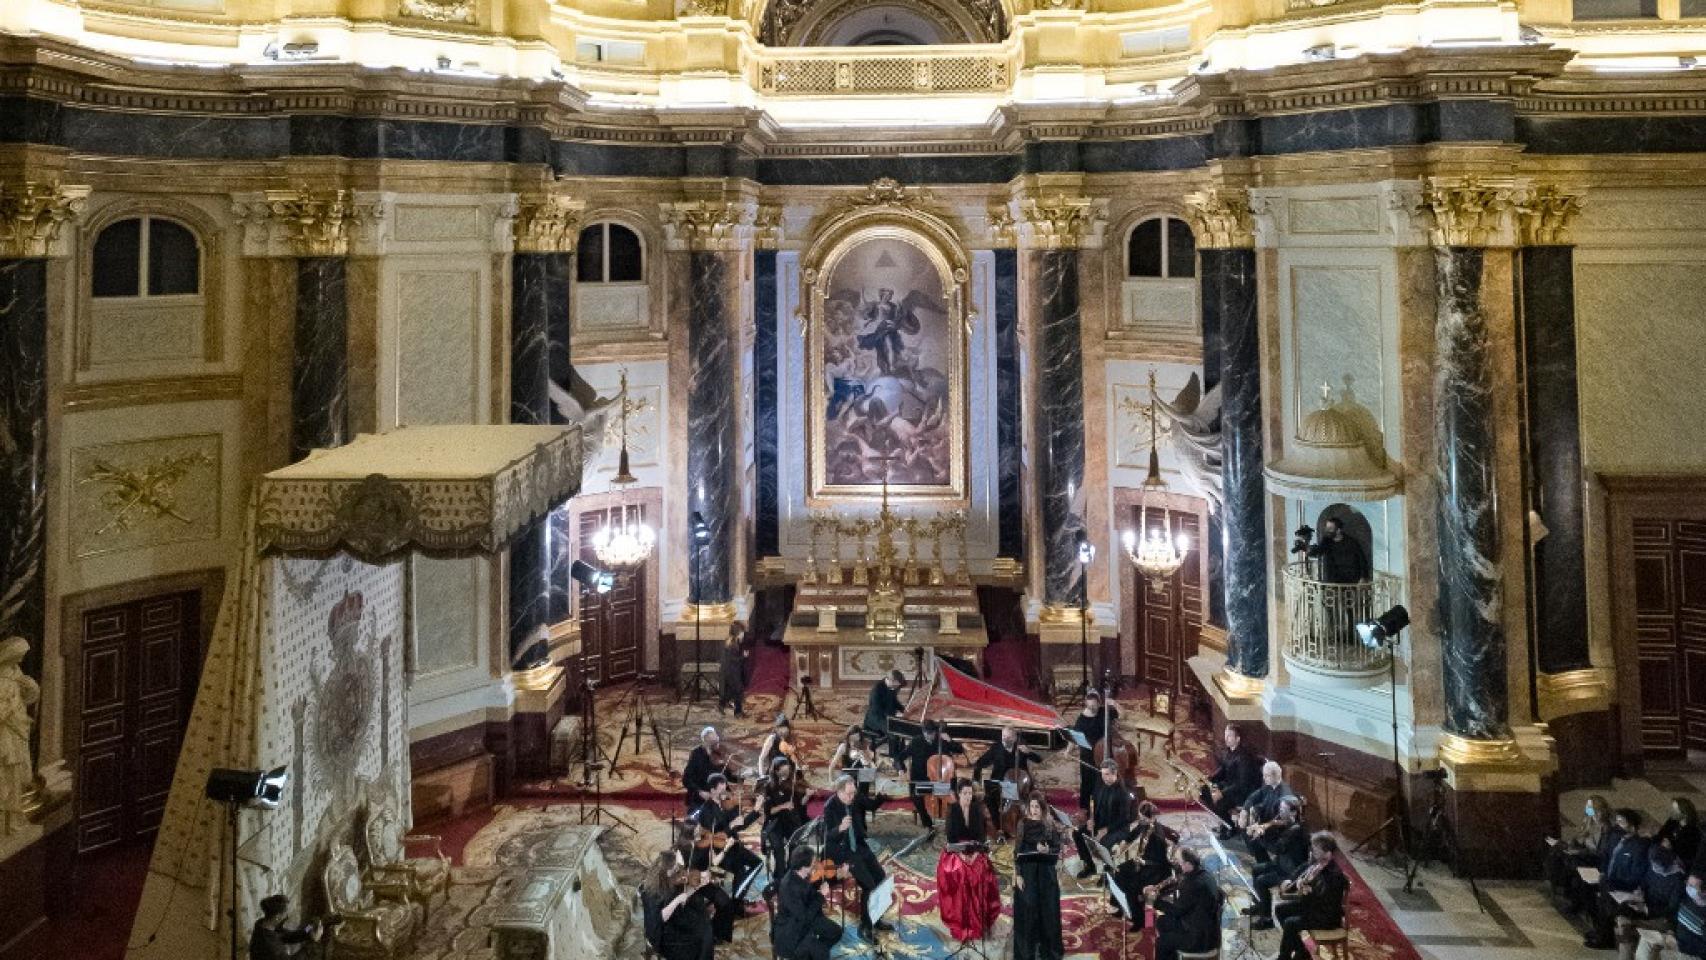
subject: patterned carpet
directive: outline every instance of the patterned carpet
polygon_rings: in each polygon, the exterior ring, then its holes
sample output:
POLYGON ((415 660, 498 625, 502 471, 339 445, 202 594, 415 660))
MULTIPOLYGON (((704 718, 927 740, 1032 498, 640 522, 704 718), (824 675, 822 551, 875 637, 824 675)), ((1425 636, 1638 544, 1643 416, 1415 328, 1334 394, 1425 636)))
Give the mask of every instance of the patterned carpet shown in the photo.
MULTIPOLYGON (((781 700, 775 692, 750 695, 745 720, 718 717, 713 701, 686 705, 662 689, 647 692, 644 711, 653 719, 637 753, 631 735, 617 756, 617 725, 633 713, 633 699, 621 690, 604 690, 599 696, 596 726, 605 755, 617 757, 616 774, 604 782, 603 809, 633 829, 612 825, 598 840, 613 873, 626 890, 638 883, 644 865, 668 843, 670 817, 680 813, 679 770, 702 725, 715 722, 728 741, 751 760, 781 700)), ((482 924, 507 890, 522 851, 560 825, 578 824, 593 804, 575 792, 580 780, 578 766, 573 775, 528 784, 517 804, 501 806, 462 845, 449 905, 435 911, 415 956, 424 960, 489 957, 482 924)), ((887 867, 896 882, 895 932, 882 937, 887 955, 899 958, 946 958, 956 949, 937 912, 934 872, 940 841, 935 840, 887 867)), ((1153 956, 1153 932, 1122 946, 1122 925, 1108 915, 1101 892, 1062 876, 1062 912, 1068 957, 1102 960, 1153 956)), ((813 785, 825 784, 825 764, 838 737, 863 715, 864 690, 818 695, 819 720, 795 718, 795 730, 813 785)), ((1385 960, 1419 960, 1353 868, 1349 908, 1353 956, 1385 960)), ((1209 853, 1205 816, 1175 790, 1173 772, 1156 750, 1145 749, 1140 779, 1171 825, 1209 853)), ((872 821, 872 839, 880 854, 896 849, 920 833, 907 806, 898 803, 885 807, 872 821)), ((738 922, 735 942, 718 949, 719 960, 769 960, 768 919, 755 916, 738 922)), ((1072 757, 1052 756, 1037 777, 1055 799, 1070 805, 1078 777, 1072 757)), ((1209 732, 1181 718, 1176 735, 1179 757, 1203 770, 1209 765, 1209 732)), ((1253 953, 1245 952, 1229 905, 1225 957, 1272 956, 1277 949, 1277 933, 1256 932, 1253 953)), ((982 947, 990 960, 1011 956, 1009 906, 982 947)), ((1010 848, 997 848, 994 855, 1004 903, 1011 904, 1012 856, 1010 848)), ((851 918, 835 957, 871 957, 871 947, 853 935, 851 918)), ((618 957, 640 957, 639 924, 632 924, 617 953, 618 957)), ((1128 728, 1145 712, 1146 703, 1133 699, 1119 702, 1128 728)), ((1236 852, 1244 877, 1249 875, 1249 856, 1236 852)), ((1233 886, 1235 874, 1229 867, 1221 872, 1223 883, 1233 886)))

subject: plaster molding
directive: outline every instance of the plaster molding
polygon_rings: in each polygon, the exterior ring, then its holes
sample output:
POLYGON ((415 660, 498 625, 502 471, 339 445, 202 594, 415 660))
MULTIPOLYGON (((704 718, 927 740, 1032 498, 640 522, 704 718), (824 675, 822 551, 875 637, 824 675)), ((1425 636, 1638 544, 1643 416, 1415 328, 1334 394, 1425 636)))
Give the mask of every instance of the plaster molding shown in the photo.
POLYGON ((46 258, 70 255, 69 234, 62 240, 62 226, 81 215, 91 191, 91 187, 65 185, 56 180, 48 181, 25 180, 13 182, 0 182, 0 259, 46 258))

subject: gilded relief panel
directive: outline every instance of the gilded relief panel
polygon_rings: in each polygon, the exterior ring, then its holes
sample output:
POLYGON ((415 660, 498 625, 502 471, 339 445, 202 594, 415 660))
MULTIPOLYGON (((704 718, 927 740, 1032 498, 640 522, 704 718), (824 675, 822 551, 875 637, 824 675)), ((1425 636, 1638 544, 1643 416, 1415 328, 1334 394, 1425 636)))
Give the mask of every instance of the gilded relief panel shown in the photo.
POLYGON ((89 445, 74 450, 71 457, 71 501, 68 512, 72 555, 78 559, 172 543, 214 540, 220 536, 221 472, 221 437, 215 433, 89 445))

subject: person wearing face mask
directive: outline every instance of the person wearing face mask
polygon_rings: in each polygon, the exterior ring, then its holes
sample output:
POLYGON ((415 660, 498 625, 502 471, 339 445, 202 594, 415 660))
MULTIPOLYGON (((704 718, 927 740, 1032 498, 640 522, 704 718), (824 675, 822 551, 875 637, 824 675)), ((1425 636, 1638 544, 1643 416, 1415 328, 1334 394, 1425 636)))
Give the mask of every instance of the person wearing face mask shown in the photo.
POLYGON ((1632 945, 1637 939, 1639 930, 1650 930, 1662 933, 1668 931, 1684 894, 1686 876, 1674 853, 1669 848, 1655 844, 1649 847, 1649 868, 1633 897, 1617 898, 1607 895, 1600 898, 1600 909, 1596 919, 1595 945, 1603 947, 1632 945))
POLYGON ((1672 950, 1684 960, 1699 960, 1706 955, 1706 890, 1698 873, 1687 877, 1685 891, 1676 909, 1668 935, 1655 930, 1641 932, 1640 940, 1620 945, 1621 960, 1660 960, 1664 950, 1672 950))
POLYGON ((1669 816, 1655 836, 1655 842, 1673 851, 1684 867, 1691 867, 1695 862, 1699 851, 1701 835, 1699 815, 1695 806, 1687 797, 1677 796, 1672 799, 1669 816))
MULTIPOLYGON (((1614 946, 1613 927, 1616 919, 1634 899, 1644 899, 1653 861, 1649 853, 1650 841, 1639 833, 1642 818, 1638 811, 1626 807, 1615 812, 1614 823, 1623 834, 1601 871, 1598 894, 1593 901, 1593 928, 1584 938, 1584 946, 1597 949, 1609 949, 1614 946)), ((1674 855, 1659 847, 1669 861, 1674 866, 1674 855)), ((1669 911, 1668 903, 1663 910, 1653 910, 1655 914, 1669 911)), ((1678 881, 1675 885, 1679 894, 1682 883, 1678 881)))
POLYGON ((1580 867, 1597 867, 1607 859, 1611 848, 1619 837, 1610 826, 1611 805, 1603 795, 1589 796, 1584 806, 1580 830, 1568 839, 1548 837, 1546 875, 1552 895, 1563 902, 1566 912, 1579 912, 1594 891, 1581 881, 1578 871, 1580 867))

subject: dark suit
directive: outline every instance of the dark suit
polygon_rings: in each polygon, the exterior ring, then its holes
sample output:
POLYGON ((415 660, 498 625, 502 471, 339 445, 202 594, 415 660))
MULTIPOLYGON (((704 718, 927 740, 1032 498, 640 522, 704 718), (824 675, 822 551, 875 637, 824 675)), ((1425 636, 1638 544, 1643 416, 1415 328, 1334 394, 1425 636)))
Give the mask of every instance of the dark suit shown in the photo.
POLYGON ((1260 843, 1269 859, 1253 871, 1253 883, 1257 891, 1257 906, 1262 917, 1271 913, 1272 890, 1284 881, 1295 875, 1309 858, 1310 834, 1299 822, 1286 827, 1272 829, 1260 843))
MULTIPOLYGON (((1106 834, 1096 839, 1106 848, 1126 840, 1130 825, 1134 818, 1131 793, 1124 784, 1117 781, 1113 784, 1099 784, 1092 803, 1092 814, 1088 833, 1097 834, 1106 829, 1106 834)), ((1082 833, 1074 831, 1074 841, 1086 866, 1095 865, 1090 849, 1082 833)))
MULTIPOLYGON (((913 739, 904 756, 908 763, 909 780, 916 782, 928 779, 928 761, 939 754, 964 759, 967 753, 963 746, 939 734, 936 740, 931 740, 921 735, 913 739)), ((933 826, 933 819, 926 811, 922 799, 924 795, 915 785, 911 790, 913 806, 925 828, 933 826)))
POLYGON ((891 759, 899 761, 902 748, 901 739, 888 733, 888 721, 904 709, 896 691, 890 688, 886 680, 879 680, 870 692, 862 725, 874 746, 879 743, 887 743, 891 759))
POLYGON ((828 960, 832 946, 841 938, 842 928, 823 914, 824 899, 816 887, 791 870, 781 880, 777 901, 777 913, 772 924, 772 940, 780 960, 828 960))
MULTIPOLYGON (((824 855, 839 865, 846 865, 860 889, 862 902, 883 880, 884 872, 866 841, 867 831, 865 822, 866 808, 856 797, 851 805, 843 803, 838 795, 832 795, 823 808, 822 818, 827 837, 824 846, 824 855), (843 818, 851 818, 851 825, 845 830, 840 827, 843 818)), ((868 921, 862 905, 859 918, 861 930, 868 927, 868 921)))
POLYGON ((704 895, 695 896, 677 908, 666 921, 662 915, 662 909, 675 897, 675 893, 657 894, 643 889, 641 895, 643 910, 644 932, 647 941, 663 960, 713 960, 715 941, 711 920, 707 916, 704 895))
POLYGON ((1079 759, 1090 767, 1080 766, 1079 804, 1081 809, 1087 807, 1090 797, 1095 793, 1101 774, 1095 769, 1094 748, 1104 735, 1104 727, 1111 730, 1119 719, 1118 707, 1107 706, 1089 716, 1078 715, 1071 728, 1082 734, 1090 744, 1090 749, 1079 749, 1079 759))
POLYGON ((293 928, 285 926, 268 927, 261 921, 257 921, 251 932, 248 954, 251 960, 288 960, 302 955, 301 948, 313 942, 313 934, 307 927, 293 928))
MULTIPOLYGON (((1013 770, 1026 771, 1031 764, 1039 764, 1043 761, 1040 756, 1017 743, 1011 752, 1002 743, 998 742, 982 754, 975 764, 973 771, 974 779, 984 780, 984 772, 988 769, 990 781, 1001 781, 1013 770)), ((985 802, 992 820, 999 820, 1002 807, 1001 791, 998 783, 987 783, 984 787, 985 802)))
POLYGON ((691 751, 682 773, 682 782, 685 793, 685 803, 689 812, 696 809, 706 800, 701 794, 709 790, 708 781, 710 776, 719 771, 713 762, 707 749, 701 744, 691 751))
MULTIPOLYGON (((1307 882, 1308 891, 1306 895, 1280 903, 1274 910, 1275 918, 1283 931, 1277 960, 1308 960, 1309 955, 1303 944, 1303 933, 1308 930, 1338 929, 1343 926, 1345 900, 1349 885, 1348 879, 1335 860, 1329 860, 1307 882)), ((1301 882, 1313 867, 1312 862, 1301 867, 1291 880, 1301 882)))
POLYGON ((1218 949, 1220 945, 1220 920, 1222 897, 1218 887, 1208 874, 1199 869, 1181 877, 1174 897, 1157 900, 1157 935, 1155 960, 1175 960, 1180 952, 1203 952, 1218 949))
POLYGON ((1222 790, 1222 798, 1216 803, 1207 789, 1202 790, 1201 800, 1223 819, 1231 821, 1232 811, 1244 804, 1248 797, 1261 783, 1261 759, 1242 742, 1236 751, 1221 750, 1217 755, 1217 768, 1209 777, 1209 782, 1222 790))
MULTIPOLYGON (((1281 801, 1290 798, 1295 798, 1295 794, 1288 785, 1283 783, 1272 787, 1264 784, 1256 790, 1247 798, 1244 808, 1247 812, 1250 823, 1267 823, 1276 819, 1281 801)), ((1245 834, 1248 847, 1258 863, 1266 863, 1269 858, 1269 852, 1265 846, 1261 835, 1251 839, 1245 834)))
MULTIPOLYGON (((729 836, 728 846, 720 862, 722 868, 730 873, 731 881, 727 890, 716 884, 707 887, 704 894, 716 908, 712 926, 720 943, 732 940, 733 924, 740 914, 740 906, 732 895, 752 871, 760 865, 760 859, 737 840, 738 832, 749 823, 751 815, 739 816, 708 800, 696 810, 691 819, 705 834, 723 833, 729 836)), ((695 849, 689 859, 691 869, 707 869, 713 854, 707 849, 695 849)))

